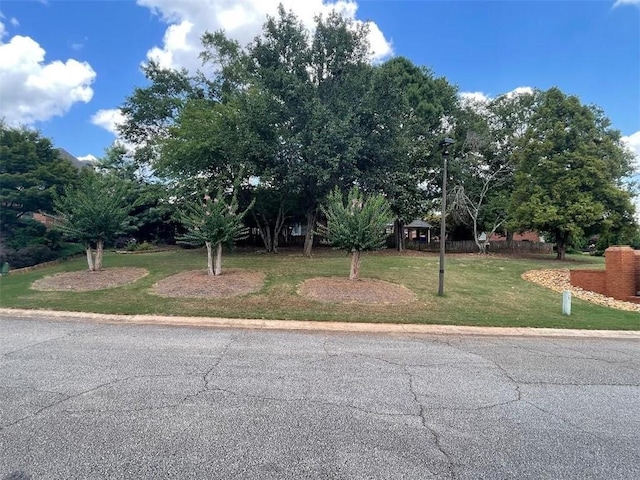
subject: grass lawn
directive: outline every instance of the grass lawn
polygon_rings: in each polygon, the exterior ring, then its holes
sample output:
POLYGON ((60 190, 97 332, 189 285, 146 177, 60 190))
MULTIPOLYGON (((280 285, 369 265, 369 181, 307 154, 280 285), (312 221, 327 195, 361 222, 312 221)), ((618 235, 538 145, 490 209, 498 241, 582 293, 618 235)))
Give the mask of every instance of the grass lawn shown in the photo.
POLYGON ((131 255, 105 253, 104 267, 142 267, 148 269, 149 275, 132 284, 95 292, 45 292, 33 290, 29 287, 34 280, 54 273, 86 269, 85 258, 78 258, 50 267, 0 278, 0 307, 64 310, 124 314, 153 314, 247 318, 360 322, 423 323, 491 326, 515 326, 598 329, 640 330, 640 315, 636 312, 618 311, 574 299, 571 317, 561 315, 561 294, 522 280, 520 276, 525 270, 547 268, 604 268, 603 259, 579 256, 565 262, 557 262, 550 256, 535 258, 515 258, 448 254, 446 264, 445 297, 437 297, 438 273, 438 257, 435 253, 416 256, 401 256, 393 254, 364 254, 360 277, 377 279, 404 285, 415 292, 417 301, 404 305, 360 305, 316 302, 297 295, 297 287, 307 278, 326 276, 348 277, 350 258, 339 251, 316 250, 313 258, 304 258, 299 251, 283 252, 277 255, 250 253, 224 254, 223 268, 238 268, 262 271, 266 274, 265 284, 259 292, 242 297, 223 299, 206 299, 164 298, 149 293, 150 287, 159 280, 181 271, 206 268, 206 253, 202 250, 174 250, 165 252, 131 255))

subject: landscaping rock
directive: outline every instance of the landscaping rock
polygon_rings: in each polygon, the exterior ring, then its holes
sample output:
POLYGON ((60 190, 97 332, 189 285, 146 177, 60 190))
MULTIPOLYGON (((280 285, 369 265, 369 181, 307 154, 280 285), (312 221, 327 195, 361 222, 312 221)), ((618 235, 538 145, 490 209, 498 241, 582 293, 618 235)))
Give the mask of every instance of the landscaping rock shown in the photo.
POLYGON ((595 292, 588 291, 570 284, 570 274, 568 269, 559 269, 555 270, 531 270, 522 274, 522 278, 557 292, 562 292, 569 289, 574 297, 603 306, 620 310, 640 312, 640 304, 618 300, 606 296, 595 292))

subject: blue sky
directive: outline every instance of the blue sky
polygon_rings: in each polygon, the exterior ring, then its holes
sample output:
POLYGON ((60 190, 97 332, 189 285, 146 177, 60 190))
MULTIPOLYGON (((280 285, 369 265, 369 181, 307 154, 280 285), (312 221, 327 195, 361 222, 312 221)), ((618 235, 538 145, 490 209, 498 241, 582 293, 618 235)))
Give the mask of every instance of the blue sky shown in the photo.
MULTIPOLYGON (((115 139, 114 124, 119 118, 118 108, 135 87, 145 84, 139 65, 152 56, 167 66, 197 68, 198 38, 205 29, 214 30, 222 28, 245 44, 258 32, 266 13, 275 11, 278 0, 248 0, 28 1, 4 0, 0 5, 0 114, 8 123, 33 125, 77 157, 100 156, 115 139)), ((445 76, 461 90, 491 97, 521 87, 549 88, 554 85, 588 103, 599 104, 640 157, 640 0, 546 1, 500 1, 360 0, 337 3, 344 14, 371 23, 371 42, 380 60, 397 54, 410 58, 414 63, 430 67, 437 76, 445 76)), ((314 13, 330 8, 327 0, 284 0, 285 6, 295 11, 306 23, 311 24, 314 13)))

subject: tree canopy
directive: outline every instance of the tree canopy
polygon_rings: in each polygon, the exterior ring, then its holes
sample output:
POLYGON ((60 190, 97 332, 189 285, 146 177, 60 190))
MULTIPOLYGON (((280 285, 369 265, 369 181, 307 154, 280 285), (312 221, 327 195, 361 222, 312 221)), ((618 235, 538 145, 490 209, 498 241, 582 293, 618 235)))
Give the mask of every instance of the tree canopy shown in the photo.
POLYGON ((515 188, 511 202, 512 224, 521 229, 534 229, 552 234, 556 242, 558 259, 564 259, 567 244, 571 238, 607 228, 619 228, 623 225, 633 223, 633 209, 630 192, 625 187, 623 181, 631 172, 631 158, 628 151, 622 146, 620 133, 610 127, 610 123, 601 110, 591 106, 582 105, 578 97, 566 95, 556 87, 541 93, 529 126, 524 134, 519 148, 514 154, 518 162, 515 177, 515 188))
POLYGON ((57 150, 53 148, 51 140, 42 136, 39 132, 26 128, 12 128, 0 122, 0 230, 7 231, 14 227, 16 223, 25 213, 53 212, 53 198, 56 193, 62 193, 64 187, 77 181, 78 171, 69 161, 61 158, 57 150))
POLYGON ((622 179, 630 173, 628 156, 603 113, 555 89, 544 92, 511 92, 472 108, 461 103, 455 85, 401 56, 379 64, 371 64, 366 26, 334 13, 317 17, 314 27, 308 30, 296 16, 282 7, 264 23, 262 34, 243 46, 220 32, 207 32, 202 38, 202 71, 196 73, 163 69, 151 61, 144 69, 150 84, 133 92, 122 108, 127 120, 120 131, 126 140, 139 146, 135 159, 166 179, 166 185, 204 185, 210 191, 241 186, 241 206, 255 204, 250 220, 269 251, 275 251, 287 222, 306 222, 305 254, 310 254, 320 204, 335 187, 344 193, 354 184, 367 194, 383 194, 396 220, 397 245, 401 250, 404 237, 403 222, 425 217, 438 208, 442 176, 440 140, 447 135, 456 138, 455 156, 449 164, 449 181, 453 183, 459 219, 478 241, 481 232, 533 229, 552 234, 562 249, 571 236, 606 232, 617 239, 632 222, 629 191, 622 179), (590 171, 603 170, 592 177, 590 171))

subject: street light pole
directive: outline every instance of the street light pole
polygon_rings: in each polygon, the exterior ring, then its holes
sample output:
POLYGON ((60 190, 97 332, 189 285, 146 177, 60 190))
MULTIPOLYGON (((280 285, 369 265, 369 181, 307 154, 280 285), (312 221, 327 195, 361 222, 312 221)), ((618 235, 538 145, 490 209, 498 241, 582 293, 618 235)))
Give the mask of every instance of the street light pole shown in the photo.
POLYGON ((443 172, 442 191, 441 214, 440 237, 440 249, 439 272, 439 280, 438 295, 443 297, 444 293, 445 256, 446 217, 447 176, 447 160, 449 153, 448 148, 454 144, 454 140, 448 137, 447 137, 440 142, 440 144, 443 148, 443 172))

